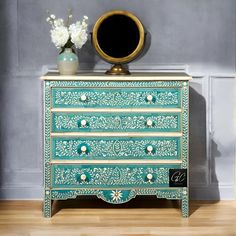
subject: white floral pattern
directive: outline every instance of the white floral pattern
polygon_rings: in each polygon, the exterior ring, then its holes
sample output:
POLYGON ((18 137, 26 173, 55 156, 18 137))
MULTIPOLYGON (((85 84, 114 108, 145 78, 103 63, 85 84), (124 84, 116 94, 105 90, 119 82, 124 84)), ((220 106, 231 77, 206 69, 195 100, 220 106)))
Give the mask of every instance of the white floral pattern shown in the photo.
POLYGON ((85 113, 82 115, 72 114, 54 113, 52 119, 54 131, 59 131, 64 130, 73 131, 82 130, 86 131, 86 129, 104 131, 110 130, 114 131, 118 130, 133 131, 137 130, 158 131, 179 131, 180 127, 180 113, 159 113, 157 114, 147 113, 143 115, 134 113, 127 115, 125 113, 121 115, 111 114, 113 113, 108 114, 100 113, 95 113, 85 113), (78 122, 85 119, 88 125, 82 127, 78 122), (147 121, 150 120, 154 123, 151 127, 147 127, 147 121))
POLYGON ((103 107, 125 107, 123 106, 132 107, 164 107, 180 107, 180 102, 181 98, 179 89, 155 89, 157 90, 150 89, 140 90, 128 89, 119 90, 99 89, 94 89, 93 91, 84 89, 64 88, 56 89, 52 89, 52 95, 53 105, 56 107, 64 106, 67 107, 75 107, 79 106, 90 107, 96 106, 103 107), (149 95, 153 96, 154 100, 150 103, 146 100, 149 95), (84 95, 87 97, 87 101, 82 101, 80 97, 84 95))
POLYGON ((169 169, 176 169, 180 168, 180 164, 170 165, 147 165, 143 166, 135 165, 129 165, 125 166, 119 165, 107 165, 102 165, 87 166, 79 165, 52 165, 52 186, 60 188, 61 187, 66 187, 70 188, 75 187, 83 187, 87 186, 94 187, 112 187, 121 186, 125 187, 138 186, 149 186, 150 184, 146 177, 149 173, 153 175, 153 180, 152 184, 158 186, 167 186, 169 182, 169 169), (87 176, 87 181, 81 181, 80 176, 84 174, 87 176))
MULTIPOLYGON (((51 136, 50 138, 51 126, 51 111, 50 111, 52 99, 51 94, 51 86, 59 88, 68 87, 72 87, 76 88, 81 87, 93 88, 104 87, 108 87, 141 88, 145 87, 180 88, 181 92, 181 106, 182 110, 181 123, 183 136, 181 139, 181 144, 183 148, 181 152, 183 161, 179 168, 188 168, 188 106, 189 86, 188 82, 178 81, 139 82, 119 81, 109 82, 105 81, 45 81, 45 106, 44 114, 45 124, 44 129, 45 133, 44 138, 45 143, 44 150, 44 175, 45 189, 44 210, 44 214, 47 218, 51 216, 51 207, 52 199, 61 199, 74 198, 78 195, 95 195, 107 202, 114 204, 118 204, 126 202, 137 195, 155 195, 159 198, 176 199, 181 199, 182 203, 182 213, 186 218, 188 215, 188 188, 169 188, 168 186, 164 188, 158 188, 153 184, 144 185, 145 178, 142 179, 142 186, 135 184, 136 177, 129 169, 127 172, 127 178, 124 174, 124 170, 120 171, 116 168, 111 172, 107 166, 102 174, 96 173, 96 176, 101 176, 107 172, 112 173, 113 178, 109 178, 109 186, 105 184, 103 179, 95 183, 101 186, 95 188, 90 186, 87 182, 80 186, 78 173, 81 174, 85 173, 77 170, 54 170, 57 175, 58 173, 58 184, 68 184, 67 188, 52 188, 53 181, 52 176, 52 170, 54 167, 50 165, 51 136), (127 188, 121 185, 120 183, 124 183, 124 179, 129 179, 131 182, 131 186, 127 188), (70 172, 69 175, 75 173, 76 178, 66 178, 67 172, 70 172), (74 182, 79 186, 74 189, 70 189, 70 185, 74 182), (116 197, 114 188, 122 192, 122 196, 118 192, 116 197), (114 198, 111 194, 111 191, 114 191, 114 198), (110 186, 113 186, 113 190, 110 190, 110 186), (127 193, 128 189, 130 189, 130 194, 127 193)), ((150 166, 144 174, 143 178, 147 173, 151 173, 155 176, 162 176, 161 179, 158 178, 154 181, 159 183, 165 180, 166 182, 168 172, 164 169, 161 170, 161 173, 154 170, 150 166)), ((89 168, 85 170, 88 180, 94 182, 89 168)), ((116 152, 120 151, 119 145, 114 148, 116 152)), ((135 171, 141 172, 136 169, 135 171)))
POLYGON ((113 190, 111 193, 112 200, 117 202, 121 200, 123 194, 122 193, 120 190, 113 190))
POLYGON ((180 138, 167 138, 159 137, 154 139, 150 139, 146 138, 145 140, 137 138, 138 139, 120 139, 116 138, 102 139, 98 138, 94 139, 89 138, 85 139, 68 139, 63 138, 59 139, 52 139, 53 148, 52 153, 54 159, 79 159, 83 158, 87 159, 88 157, 94 159, 115 159, 118 157, 121 159, 128 159, 157 158, 169 158, 176 159, 180 158, 180 138), (78 148, 83 145, 86 145, 89 149, 88 153, 82 153, 78 152, 78 148), (154 149, 152 153, 148 153, 146 148, 150 144, 154 149))

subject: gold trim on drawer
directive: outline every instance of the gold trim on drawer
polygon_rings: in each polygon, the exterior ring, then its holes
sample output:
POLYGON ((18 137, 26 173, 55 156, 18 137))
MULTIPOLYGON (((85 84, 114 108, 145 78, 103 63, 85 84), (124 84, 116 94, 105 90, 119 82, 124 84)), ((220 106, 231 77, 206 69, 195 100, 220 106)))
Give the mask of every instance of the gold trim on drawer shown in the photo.
POLYGON ((152 132, 154 133, 148 132, 101 132, 62 132, 60 133, 51 133, 51 137, 182 137, 182 133, 178 132, 170 132, 166 133, 162 132, 152 132))
POLYGON ((145 159, 141 160, 89 160, 89 158, 88 156, 88 160, 51 160, 50 163, 53 164, 181 164, 182 162, 182 160, 149 160, 145 159))
POLYGON ((109 112, 138 112, 142 113, 153 112, 174 112, 178 113, 182 112, 182 109, 180 108, 53 108, 52 107, 51 112, 63 112, 67 113, 72 112, 109 112))

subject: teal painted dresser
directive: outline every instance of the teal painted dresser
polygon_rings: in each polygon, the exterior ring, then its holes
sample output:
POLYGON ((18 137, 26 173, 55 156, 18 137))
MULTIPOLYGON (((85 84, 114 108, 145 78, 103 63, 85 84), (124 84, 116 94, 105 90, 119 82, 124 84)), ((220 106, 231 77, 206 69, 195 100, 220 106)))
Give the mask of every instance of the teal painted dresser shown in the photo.
POLYGON ((51 217, 52 201, 75 198, 80 195, 94 195, 111 204, 119 204, 127 202, 139 195, 155 195, 160 198, 181 200, 183 217, 188 217, 189 194, 188 185, 188 157, 189 83, 190 76, 179 73, 136 73, 126 76, 108 76, 101 73, 84 73, 73 76, 60 76, 54 73, 50 73, 42 77, 44 85, 44 217, 51 217))

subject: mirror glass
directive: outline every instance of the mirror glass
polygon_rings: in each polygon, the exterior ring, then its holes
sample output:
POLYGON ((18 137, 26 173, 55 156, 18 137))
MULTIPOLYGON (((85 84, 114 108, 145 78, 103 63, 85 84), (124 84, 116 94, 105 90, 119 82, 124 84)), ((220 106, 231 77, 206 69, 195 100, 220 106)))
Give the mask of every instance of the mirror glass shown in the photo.
POLYGON ((112 57, 119 58, 125 57, 131 54, 137 47, 139 43, 140 33, 137 24, 130 17, 123 15, 112 15, 104 20, 101 24, 97 32, 97 37, 98 43, 101 49, 108 55, 112 57))

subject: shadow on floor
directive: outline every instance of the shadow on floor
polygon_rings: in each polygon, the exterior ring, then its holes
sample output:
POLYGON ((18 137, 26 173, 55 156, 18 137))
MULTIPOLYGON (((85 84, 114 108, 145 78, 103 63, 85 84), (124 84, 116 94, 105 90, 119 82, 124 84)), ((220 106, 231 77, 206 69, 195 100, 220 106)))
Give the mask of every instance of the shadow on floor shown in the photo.
MULTIPOLYGON (((98 209, 153 209, 159 209, 168 208, 179 209, 181 215, 181 201, 177 200, 158 199, 154 196, 138 196, 134 199, 128 202, 123 204, 113 205, 105 202, 100 199, 90 196, 92 197, 79 197, 76 199, 72 199, 64 201, 62 200, 54 201, 53 204, 53 214, 51 215, 55 215, 63 209, 69 209, 73 208, 77 209, 82 209, 86 208, 91 209, 91 208, 98 209)), ((197 204, 191 204, 191 201, 190 203, 189 216, 190 216, 201 207, 201 203, 197 204)))

